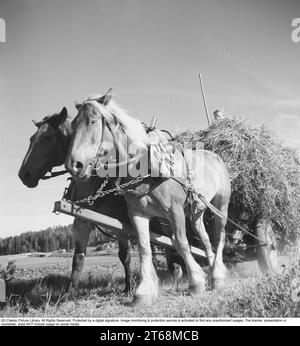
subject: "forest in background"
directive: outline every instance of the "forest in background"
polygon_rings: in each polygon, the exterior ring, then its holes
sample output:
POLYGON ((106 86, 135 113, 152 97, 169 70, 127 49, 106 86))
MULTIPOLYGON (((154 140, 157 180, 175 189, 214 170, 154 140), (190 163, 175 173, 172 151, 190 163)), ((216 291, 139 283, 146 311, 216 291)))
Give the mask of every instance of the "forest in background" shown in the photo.
MULTIPOLYGON (((64 249, 67 251, 74 249, 74 242, 72 230, 72 224, 67 226, 60 226, 48 227, 47 229, 34 232, 31 231, 23 233, 17 236, 13 236, 2 239, 0 237, 0 256, 5 255, 10 255, 31 252, 52 252, 58 250, 64 249)), ((89 241, 89 246, 95 246, 112 240, 108 238, 98 230, 92 230, 89 241)))

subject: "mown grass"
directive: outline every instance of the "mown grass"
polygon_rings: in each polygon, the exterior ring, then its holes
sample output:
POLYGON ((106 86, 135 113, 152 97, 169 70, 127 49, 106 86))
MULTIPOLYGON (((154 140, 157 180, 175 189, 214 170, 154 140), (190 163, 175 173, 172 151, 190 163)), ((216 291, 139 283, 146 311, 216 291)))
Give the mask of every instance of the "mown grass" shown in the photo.
MULTIPOLYGON (((282 275, 270 275, 251 277, 246 279, 230 276, 226 285, 223 289, 205 292, 196 296, 190 296, 187 292, 187 284, 184 280, 180 285, 179 290, 175 290, 165 279, 161 282, 159 302, 150 307, 141 309, 131 307, 132 294, 123 294, 123 274, 120 267, 107 268, 106 272, 99 276, 97 268, 85 272, 76 296, 71 296, 65 301, 61 299, 69 277, 64 268, 59 267, 47 269, 41 268, 40 278, 36 280, 37 269, 26 273, 26 269, 17 273, 17 278, 8 284, 8 303, 7 308, 0 312, 0 317, 120 317, 181 317, 185 318, 202 317, 292 317, 300 315, 300 311, 297 312, 297 303, 300 293, 300 267, 298 263, 284 268, 282 275)), ((137 281, 136 268, 133 280, 133 288, 137 281)), ((159 276, 166 278, 166 272, 162 270, 159 276)))

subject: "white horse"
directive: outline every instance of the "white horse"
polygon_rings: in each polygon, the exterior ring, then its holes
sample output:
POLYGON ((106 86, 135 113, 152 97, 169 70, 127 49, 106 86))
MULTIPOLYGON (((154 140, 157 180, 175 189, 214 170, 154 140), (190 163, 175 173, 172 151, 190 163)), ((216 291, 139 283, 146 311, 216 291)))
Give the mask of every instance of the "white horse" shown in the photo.
MULTIPOLYGON (((204 226, 203 217, 205 206, 198 200, 189 208, 184 208, 187 197, 186 190, 178 179, 168 179, 154 178, 147 175, 143 180, 132 185, 125 195, 129 216, 137 232, 140 261, 140 281, 135 292, 135 304, 149 304, 158 297, 158 283, 157 276, 152 263, 149 229, 149 221, 151 217, 162 217, 169 221, 174 235, 177 250, 185 262, 190 291, 196 293, 203 291, 205 287, 205 276, 203 271, 191 254, 186 235, 186 216, 189 216, 191 226, 199 235, 204 245, 211 270, 213 288, 223 285, 226 273, 222 253, 225 241, 225 219, 215 216, 214 239, 216 239, 216 252, 213 253, 210 240, 204 226), (137 193, 146 189, 146 194, 137 193)), ((74 176, 83 179, 88 179, 91 174, 91 167, 100 153, 107 151, 113 146, 117 152, 118 162, 127 162, 129 175, 121 179, 123 184, 133 180, 130 169, 134 155, 135 149, 148 152, 149 146, 149 139, 140 121, 133 118, 124 111, 112 100, 112 96, 110 92, 103 95, 93 95, 85 100, 78 108, 78 113, 72 124, 74 132, 66 162, 66 166, 74 176), (129 150, 122 142, 122 133, 129 143, 129 150)), ((181 165, 182 169, 181 175, 185 180, 189 178, 193 182, 193 186, 206 200, 210 202, 226 216, 231 192, 229 175, 224 163, 220 157, 212 152, 204 150, 197 150, 193 152, 194 168, 191 173, 186 165, 181 165)), ((185 162, 181 152, 175 151, 175 162, 185 162)))

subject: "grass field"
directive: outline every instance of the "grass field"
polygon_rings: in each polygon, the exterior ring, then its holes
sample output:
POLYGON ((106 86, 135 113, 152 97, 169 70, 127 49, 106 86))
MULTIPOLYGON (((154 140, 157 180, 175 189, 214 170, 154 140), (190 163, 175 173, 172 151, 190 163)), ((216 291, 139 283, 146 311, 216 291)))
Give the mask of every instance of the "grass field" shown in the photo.
MULTIPOLYGON (((300 289, 299 283, 300 271, 299 267, 291 261, 285 260, 286 265, 281 276, 263 276, 259 274, 256 263, 242 264, 229 272, 226 287, 216 291, 208 291, 196 296, 190 296, 187 291, 188 286, 186 280, 181 281, 178 291, 174 288, 168 273, 164 268, 163 258, 161 258, 162 266, 158 273, 160 280, 160 294, 159 303, 147 308, 139 309, 131 307, 132 294, 122 294, 124 276, 122 266, 116 256, 96 256, 87 258, 77 295, 70 297, 66 300, 61 299, 70 274, 72 258, 54 257, 39 258, 33 257, 20 258, 16 260, 17 269, 14 279, 8 285, 8 307, 0 312, 0 317, 147 317, 292 317, 296 315, 297 290, 300 289)), ((132 262, 133 276, 133 289, 137 281, 138 260, 135 255, 132 262)), ((0 264, 4 264, 9 260, 5 259, 0 260, 0 264)))

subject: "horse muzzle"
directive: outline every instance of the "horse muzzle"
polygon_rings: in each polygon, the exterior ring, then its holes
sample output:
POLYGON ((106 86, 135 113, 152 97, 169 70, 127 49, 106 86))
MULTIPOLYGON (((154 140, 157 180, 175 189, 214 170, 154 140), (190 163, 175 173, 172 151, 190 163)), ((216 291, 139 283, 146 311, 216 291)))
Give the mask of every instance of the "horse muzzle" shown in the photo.
POLYGON ((39 181, 39 179, 29 170, 25 170, 21 169, 18 174, 18 175, 21 180, 23 184, 30 188, 33 188, 37 186, 39 181))
POLYGON ((79 161, 74 161, 72 164, 72 172, 76 175, 80 175, 82 173, 84 165, 83 167, 83 164, 79 161))
POLYGON ((70 172, 73 176, 83 180, 88 178, 89 177, 88 170, 81 161, 72 161, 74 160, 70 161, 66 164, 66 167, 70 172))

